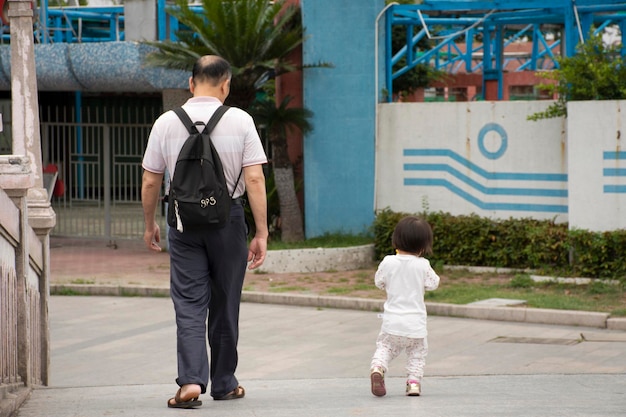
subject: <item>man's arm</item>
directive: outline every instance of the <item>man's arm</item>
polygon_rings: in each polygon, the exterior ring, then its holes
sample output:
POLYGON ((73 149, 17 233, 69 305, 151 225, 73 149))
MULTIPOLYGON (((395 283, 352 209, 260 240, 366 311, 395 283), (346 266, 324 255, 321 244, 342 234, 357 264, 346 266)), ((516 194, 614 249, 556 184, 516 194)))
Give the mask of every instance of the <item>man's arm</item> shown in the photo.
POLYGON ((156 212, 158 204, 160 190, 163 179, 163 174, 159 174, 144 170, 142 181, 142 188, 141 193, 145 224, 144 241, 148 249, 160 252, 161 248, 158 243, 160 242, 160 229, 155 219, 156 212))
POLYGON ((250 244, 248 256, 248 262, 251 262, 248 269, 254 269, 262 265, 266 256, 267 248, 267 240, 269 235, 267 221, 267 202, 264 173, 261 165, 254 165, 243 168, 244 179, 246 187, 247 196, 251 209, 255 224, 256 233, 250 244))

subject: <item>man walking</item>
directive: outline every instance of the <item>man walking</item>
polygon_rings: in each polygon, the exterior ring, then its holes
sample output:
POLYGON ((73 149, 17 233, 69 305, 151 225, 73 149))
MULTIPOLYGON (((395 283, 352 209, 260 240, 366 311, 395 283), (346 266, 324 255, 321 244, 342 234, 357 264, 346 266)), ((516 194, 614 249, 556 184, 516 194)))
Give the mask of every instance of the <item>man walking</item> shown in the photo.
MULTIPOLYGON (((202 405, 198 395, 206 392, 210 380, 210 395, 216 400, 244 398, 245 393, 235 376, 238 359, 237 351, 240 301, 246 267, 253 269, 262 265, 266 255, 268 231, 265 180, 262 165, 268 162, 252 118, 243 110, 233 107, 226 112, 211 133, 211 138, 222 162, 229 192, 233 199, 230 220, 223 228, 212 230, 178 230, 170 227, 168 236, 171 266, 170 289, 176 315, 177 332, 178 376, 176 381, 180 388, 166 404, 172 408, 192 408, 202 405), (247 248, 247 228, 241 196, 246 191, 257 231, 247 248), (210 362, 206 350, 207 316, 210 362)), ((172 110, 161 115, 153 125, 143 160, 142 202, 145 220, 144 241, 149 250, 160 251, 160 230, 155 220, 161 186, 166 169, 174 177, 177 156, 190 133, 172 110)), ((193 96, 182 106, 192 121, 206 123, 214 112, 224 102, 230 91, 231 65, 221 57, 209 55, 197 59, 188 84, 193 96)))

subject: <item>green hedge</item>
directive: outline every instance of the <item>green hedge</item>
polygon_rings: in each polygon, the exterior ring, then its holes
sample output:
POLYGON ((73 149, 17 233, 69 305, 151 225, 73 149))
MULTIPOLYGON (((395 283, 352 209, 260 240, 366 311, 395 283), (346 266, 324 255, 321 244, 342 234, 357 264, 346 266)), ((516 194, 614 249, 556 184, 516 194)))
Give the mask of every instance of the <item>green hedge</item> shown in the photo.
MULTIPOLYGON (((522 269, 531 268, 565 276, 578 276, 602 278, 615 278, 626 280, 626 230, 622 230, 600 233, 581 230, 568 230, 568 224, 560 224, 547 220, 523 219, 493 220, 475 215, 455 216, 448 213, 439 212, 416 214, 428 221, 433 229, 434 237, 433 255, 429 256, 432 264, 499 267, 522 269)), ((378 260, 393 252, 391 245, 391 235, 396 224, 403 217, 411 213, 397 213, 387 209, 378 213, 374 222, 375 252, 378 260)))

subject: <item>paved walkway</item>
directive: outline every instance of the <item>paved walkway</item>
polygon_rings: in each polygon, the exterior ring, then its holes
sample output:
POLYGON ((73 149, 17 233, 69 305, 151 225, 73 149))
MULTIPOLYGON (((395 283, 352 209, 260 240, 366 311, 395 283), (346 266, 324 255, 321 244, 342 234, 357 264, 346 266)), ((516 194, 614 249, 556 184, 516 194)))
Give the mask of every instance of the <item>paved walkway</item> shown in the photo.
MULTIPOLYGON (((50 306, 52 353, 50 386, 36 389, 18 413, 18 417, 75 417, 191 415, 270 417, 293 416, 309 417, 386 416, 416 415, 428 416, 626 416, 626 332, 596 328, 431 316, 429 320, 429 352, 422 397, 404 397, 403 356, 393 362, 387 377, 388 395, 381 398, 372 396, 369 390, 368 368, 380 322, 377 313, 352 310, 252 303, 242 303, 239 379, 248 392, 244 400, 217 402, 203 395, 204 406, 196 410, 169 410, 165 402, 175 391, 175 328, 171 301, 167 298, 142 297, 52 296, 50 306)), ((124 274, 119 269, 123 262, 109 263, 109 274, 124 274)))
POLYGON ((626 409, 626 333, 599 329, 437 317, 430 317, 430 353, 421 397, 404 397, 403 356, 393 362, 387 379, 388 395, 382 398, 373 397, 369 391, 368 367, 380 321, 376 313, 358 311, 246 303, 242 304, 239 380, 247 389, 247 398, 238 401, 216 402, 205 394, 203 407, 195 411, 167 410, 165 400, 175 392, 175 330, 171 300, 162 298, 52 296, 50 307, 52 350, 50 387, 35 390, 19 413, 18 417, 77 417, 189 415, 276 417, 284 416, 323 417, 420 415, 425 416, 624 416, 626 409))

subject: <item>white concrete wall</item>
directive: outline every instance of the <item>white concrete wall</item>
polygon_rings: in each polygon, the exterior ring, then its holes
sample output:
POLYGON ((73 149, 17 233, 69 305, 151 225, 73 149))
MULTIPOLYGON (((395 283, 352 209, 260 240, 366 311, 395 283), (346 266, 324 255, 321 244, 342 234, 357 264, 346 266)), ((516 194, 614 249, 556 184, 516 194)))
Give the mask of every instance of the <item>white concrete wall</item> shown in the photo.
POLYGON ((608 231, 618 229, 626 229, 626 150, 624 150, 624 128, 626 124, 626 101, 587 101, 587 102, 568 102, 568 118, 567 122, 569 154, 568 158, 569 174, 569 190, 570 206, 569 215, 570 227, 595 231, 608 231))
POLYGON ((379 104, 375 207, 377 211, 385 208, 410 213, 443 211, 456 215, 476 214, 483 217, 498 218, 521 218, 554 219, 560 222, 568 220, 568 179, 565 122, 562 118, 534 122, 526 120, 527 116, 546 108, 551 102, 539 101, 531 102, 514 102, 410 103, 379 104))
POLYGON ((276 250, 268 251, 266 259, 263 265, 259 268, 259 272, 268 273, 290 273, 313 272, 344 271, 371 267, 374 257, 374 245, 364 245, 354 247, 334 248, 295 249, 289 250, 276 250))

